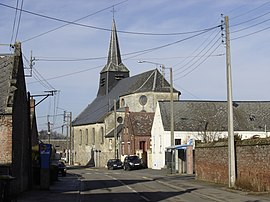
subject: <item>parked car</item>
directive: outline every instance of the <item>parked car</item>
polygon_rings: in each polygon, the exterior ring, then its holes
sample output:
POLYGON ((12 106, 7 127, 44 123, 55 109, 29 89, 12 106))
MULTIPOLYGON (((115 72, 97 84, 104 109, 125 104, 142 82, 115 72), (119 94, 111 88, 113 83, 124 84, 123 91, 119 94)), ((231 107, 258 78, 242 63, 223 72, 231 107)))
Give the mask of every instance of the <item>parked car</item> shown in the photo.
POLYGON ((126 156, 124 160, 124 170, 128 170, 137 169, 143 168, 143 163, 142 161, 138 156, 134 155, 128 155, 130 156, 126 156))
POLYGON ((121 160, 119 159, 109 159, 107 163, 107 167, 110 171, 111 168, 112 170, 117 169, 123 168, 123 164, 121 160))
POLYGON ((59 162, 58 165, 58 174, 61 174, 63 177, 66 176, 67 169, 66 168, 66 164, 65 166, 64 162, 59 162))

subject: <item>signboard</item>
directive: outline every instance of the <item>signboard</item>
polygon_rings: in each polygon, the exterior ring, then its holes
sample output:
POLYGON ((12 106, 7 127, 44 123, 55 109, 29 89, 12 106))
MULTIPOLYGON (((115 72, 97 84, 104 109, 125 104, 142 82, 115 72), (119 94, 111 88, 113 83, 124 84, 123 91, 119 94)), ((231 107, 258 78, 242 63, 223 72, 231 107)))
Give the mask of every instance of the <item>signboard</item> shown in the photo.
POLYGON ((40 157, 40 164, 41 168, 49 168, 50 166, 51 149, 51 144, 45 144, 41 143, 40 145, 39 143, 40 157))

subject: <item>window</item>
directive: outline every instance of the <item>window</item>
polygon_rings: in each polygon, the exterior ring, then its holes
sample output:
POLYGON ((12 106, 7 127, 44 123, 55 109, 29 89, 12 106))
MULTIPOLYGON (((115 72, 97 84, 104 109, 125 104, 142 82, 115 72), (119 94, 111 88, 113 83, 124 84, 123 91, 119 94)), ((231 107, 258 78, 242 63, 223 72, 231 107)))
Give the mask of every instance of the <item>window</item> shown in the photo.
POLYGON ((112 139, 109 139, 109 149, 111 152, 112 148, 112 139))
POLYGON ((95 143, 95 128, 92 128, 92 145, 96 144, 95 143))
POLYGON ((181 139, 175 139, 175 145, 181 145, 181 139))
POLYGON ((104 142, 104 128, 102 126, 100 130, 101 136, 101 144, 105 143, 104 142))
POLYGON ((88 145, 89 139, 88 133, 88 129, 86 129, 85 133, 85 137, 86 143, 84 144, 88 145))
POLYGON ((82 130, 79 130, 79 145, 82 145, 82 130))

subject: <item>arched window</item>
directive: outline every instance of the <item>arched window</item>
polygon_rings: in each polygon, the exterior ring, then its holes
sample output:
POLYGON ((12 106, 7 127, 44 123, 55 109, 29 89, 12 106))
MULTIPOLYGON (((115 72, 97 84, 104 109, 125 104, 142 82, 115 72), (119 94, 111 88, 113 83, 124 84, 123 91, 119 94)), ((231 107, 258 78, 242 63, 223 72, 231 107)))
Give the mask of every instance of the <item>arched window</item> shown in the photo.
POLYGON ((79 145, 82 145, 82 130, 80 128, 79 133, 79 145))
POLYGON ((96 144, 95 143, 95 128, 92 128, 92 145, 96 144))
POLYGON ((105 143, 104 142, 104 129, 105 128, 101 127, 100 131, 101 135, 100 133, 101 140, 101 144, 105 143))
POLYGON ((89 141, 88 129, 86 129, 85 133, 85 137, 86 143, 84 144, 88 145, 89 141))

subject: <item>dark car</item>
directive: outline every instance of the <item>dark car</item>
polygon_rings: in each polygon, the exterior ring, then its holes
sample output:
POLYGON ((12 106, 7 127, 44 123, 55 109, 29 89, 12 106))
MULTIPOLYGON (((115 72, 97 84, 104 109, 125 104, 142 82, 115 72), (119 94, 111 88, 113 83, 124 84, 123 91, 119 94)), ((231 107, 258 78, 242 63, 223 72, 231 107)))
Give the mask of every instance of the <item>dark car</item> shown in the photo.
POLYGON ((121 160, 119 159, 109 159, 107 163, 107 167, 110 171, 111 168, 112 170, 117 169, 123 168, 123 164, 121 160))
POLYGON ((143 168, 143 164, 141 159, 138 156, 134 155, 128 155, 130 156, 126 156, 124 160, 124 170, 128 170, 137 169, 143 168))
POLYGON ((58 165, 58 173, 62 175, 63 177, 66 176, 66 172, 67 170, 65 165, 64 162, 59 162, 58 165))

